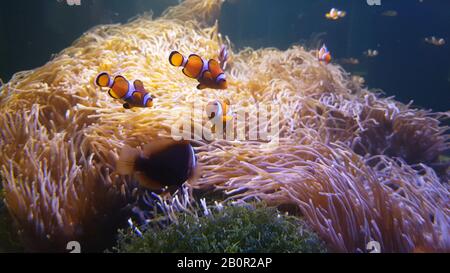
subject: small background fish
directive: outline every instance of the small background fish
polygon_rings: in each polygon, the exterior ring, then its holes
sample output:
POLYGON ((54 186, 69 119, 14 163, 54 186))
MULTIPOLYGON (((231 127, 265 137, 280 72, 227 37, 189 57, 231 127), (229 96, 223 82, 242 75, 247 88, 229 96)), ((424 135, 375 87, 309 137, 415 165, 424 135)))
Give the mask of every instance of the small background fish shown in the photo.
POLYGON ((426 37, 424 40, 426 43, 431 44, 437 46, 442 46, 446 44, 446 43, 445 39, 441 38, 437 38, 434 36, 430 37, 426 37))
POLYGON ((382 16, 390 17, 394 17, 398 15, 398 12, 394 10, 388 10, 381 13, 382 16))

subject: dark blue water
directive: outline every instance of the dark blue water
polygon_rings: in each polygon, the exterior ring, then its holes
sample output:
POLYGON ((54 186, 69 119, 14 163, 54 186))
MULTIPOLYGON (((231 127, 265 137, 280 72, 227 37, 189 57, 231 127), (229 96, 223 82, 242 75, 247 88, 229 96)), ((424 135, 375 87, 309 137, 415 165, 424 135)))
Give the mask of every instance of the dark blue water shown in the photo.
MULTIPOLYGON (((415 105, 438 111, 450 110, 450 0, 425 0, 421 3, 417 0, 381 0, 381 6, 368 6, 365 0, 238 0, 226 2, 223 7, 220 23, 221 32, 229 36, 232 42, 239 48, 247 46, 256 47, 277 47, 284 50, 294 44, 303 43, 311 45, 320 40, 324 41, 332 52, 335 60, 351 57, 359 59, 360 65, 344 65, 347 71, 362 75, 366 78, 366 83, 372 88, 381 88, 388 96, 395 95, 398 100, 405 102, 413 100, 415 105), (323 15, 333 7, 347 11, 347 16, 339 21, 327 21, 323 15), (440 48, 424 42, 424 38, 431 36, 443 38, 448 43, 440 48), (362 53, 368 49, 376 49, 381 53, 375 58, 366 58, 362 53), (395 10, 399 13, 394 17, 381 16, 382 11, 395 10)), ((68 46, 85 31, 98 24, 125 22, 131 17, 152 9, 157 16, 168 6, 176 4, 178 0, 82 0, 81 7, 70 7, 55 0, 19 0, 2 2, 0 13, 0 78, 9 79, 12 74, 20 70, 31 69, 44 64, 52 54, 58 52, 68 46)))
POLYGON ((360 65, 344 65, 347 71, 363 74, 369 87, 384 89, 387 95, 395 95, 398 100, 405 102, 415 100, 413 104, 439 111, 450 110, 450 0, 424 0, 422 4, 417 0, 381 0, 381 6, 368 6, 365 0, 333 1, 313 1, 285 0, 281 1, 261 0, 242 0, 224 6, 221 19, 222 29, 238 47, 251 46, 287 48, 293 44, 318 36, 327 44, 335 59, 353 57, 359 59, 360 65), (333 7, 347 11, 347 16, 340 21, 331 21, 324 18, 325 13, 333 7), (426 44, 423 38, 433 36, 445 38, 447 45, 440 47, 426 44), (375 58, 365 58, 362 53, 368 49, 376 49, 381 53, 375 58), (380 16, 386 10, 395 10, 399 14, 394 17, 380 16))

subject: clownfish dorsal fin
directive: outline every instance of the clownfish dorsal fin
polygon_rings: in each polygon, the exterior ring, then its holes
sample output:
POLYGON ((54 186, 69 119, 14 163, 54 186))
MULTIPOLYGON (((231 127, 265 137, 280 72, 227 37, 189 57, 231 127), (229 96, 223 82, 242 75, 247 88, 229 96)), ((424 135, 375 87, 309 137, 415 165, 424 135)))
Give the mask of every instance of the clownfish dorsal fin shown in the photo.
POLYGON ((145 92, 145 88, 143 82, 140 80, 135 80, 133 83, 135 90, 141 92, 145 92))
POLYGON ((209 71, 210 71, 213 78, 215 78, 219 76, 219 75, 223 73, 223 72, 220 65, 216 60, 212 59, 210 59, 208 63, 209 71))

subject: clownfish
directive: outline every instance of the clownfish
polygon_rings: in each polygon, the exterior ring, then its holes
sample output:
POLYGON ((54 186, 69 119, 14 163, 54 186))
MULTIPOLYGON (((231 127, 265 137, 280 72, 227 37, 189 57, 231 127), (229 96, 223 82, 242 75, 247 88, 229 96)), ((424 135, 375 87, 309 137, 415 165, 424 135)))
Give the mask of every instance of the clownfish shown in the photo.
POLYGON ((206 107, 206 113, 209 120, 213 123, 212 130, 214 133, 216 124, 223 124, 233 119, 233 114, 230 105, 231 105, 230 100, 226 99, 222 102, 217 100, 212 102, 208 103, 206 107))
MULTIPOLYGON (((183 67, 183 73, 188 77, 195 79, 197 79, 199 83, 197 87, 199 89, 211 88, 214 89, 227 89, 227 83, 225 75, 221 65, 217 60, 211 59, 208 61, 195 54, 192 54, 187 58, 177 51, 173 51, 169 57, 169 61, 171 65, 178 67, 183 67)), ((225 48, 225 50, 223 58, 227 57, 227 53, 225 48)), ((224 64, 223 60, 221 64, 224 64)))
POLYGON ((170 139, 165 139, 161 140, 155 140, 144 146, 142 150, 125 146, 120 153, 119 158, 116 162, 116 170, 119 175, 131 175, 135 176, 140 185, 145 188, 155 191, 161 190, 167 187, 170 190, 175 190, 181 186, 186 181, 191 180, 197 177, 198 166, 195 152, 189 141, 177 141, 170 139))
POLYGON ((346 12, 345 11, 341 11, 334 8, 333 8, 329 11, 331 12, 326 13, 325 17, 330 20, 337 20, 346 16, 346 12))
POLYGON ((222 102, 217 100, 209 103, 207 104, 206 109, 207 116, 209 120, 216 121, 224 122, 229 121, 233 118, 229 100, 227 99, 226 99, 222 102))
POLYGON ((115 99, 119 99, 125 102, 122 106, 126 109, 129 109, 133 107, 153 107, 153 98, 151 94, 147 92, 141 80, 136 80, 132 83, 124 77, 120 75, 117 76, 113 79, 107 72, 102 72, 97 76, 95 81, 97 85, 103 88, 108 87, 110 88, 108 93, 111 97, 115 99))
POLYGON ((324 63, 329 64, 331 60, 332 59, 331 54, 327 48, 325 44, 324 43, 322 47, 317 53, 317 57, 320 63, 321 62, 326 62, 324 63))

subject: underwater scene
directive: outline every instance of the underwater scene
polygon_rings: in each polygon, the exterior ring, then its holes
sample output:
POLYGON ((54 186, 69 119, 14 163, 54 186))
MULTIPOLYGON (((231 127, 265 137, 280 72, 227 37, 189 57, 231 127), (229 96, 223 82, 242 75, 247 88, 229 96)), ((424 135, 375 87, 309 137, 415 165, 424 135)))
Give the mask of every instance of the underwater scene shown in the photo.
POLYGON ((332 253, 450 253, 450 1, 440 0, 131 0, 20 0, 3 2, 0 11, 0 253, 332 253))

